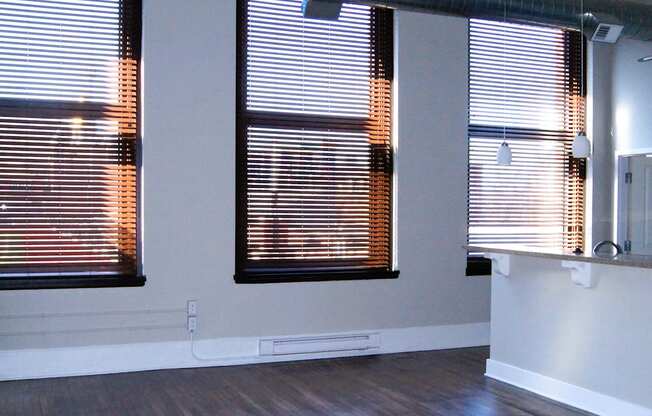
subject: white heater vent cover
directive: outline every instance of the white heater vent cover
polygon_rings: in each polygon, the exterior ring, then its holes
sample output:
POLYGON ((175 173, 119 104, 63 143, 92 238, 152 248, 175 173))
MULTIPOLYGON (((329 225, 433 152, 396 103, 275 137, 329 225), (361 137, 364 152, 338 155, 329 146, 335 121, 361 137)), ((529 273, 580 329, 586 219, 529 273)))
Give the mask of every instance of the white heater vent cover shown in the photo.
POLYGON ((260 356, 271 355, 301 354, 332 352, 369 350, 380 347, 380 333, 369 333, 367 334, 356 334, 334 335, 310 337, 270 339, 261 339, 259 343, 259 352, 260 356))
POLYGON ((623 25, 600 23, 594 32, 591 40, 596 42, 611 43, 616 43, 618 40, 623 29, 623 25))

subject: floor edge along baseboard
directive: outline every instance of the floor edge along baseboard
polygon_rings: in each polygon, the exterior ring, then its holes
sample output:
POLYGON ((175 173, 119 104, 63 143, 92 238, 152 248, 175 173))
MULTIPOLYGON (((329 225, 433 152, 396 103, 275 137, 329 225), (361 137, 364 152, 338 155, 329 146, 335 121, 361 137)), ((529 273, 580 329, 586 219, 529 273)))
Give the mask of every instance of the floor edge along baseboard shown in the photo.
POLYGON ((444 349, 489 345, 489 322, 467 324, 383 329, 367 329, 338 333, 316 334, 299 334, 288 337, 253 337, 213 339, 200 339, 194 342, 195 357, 191 351, 190 340, 160 342, 87 346, 43 349, 24 349, 0 351, 0 380, 11 380, 90 375, 165 369, 219 366, 358 356, 444 349), (379 346, 366 346, 364 350, 331 351, 303 354, 261 355, 259 351, 260 341, 267 339, 300 338, 324 336, 346 336, 353 334, 378 334, 379 346))
POLYGON ((555 401, 602 416, 652 416, 652 409, 648 408, 611 396, 603 394, 572 384, 495 360, 489 359, 487 365, 486 376, 499 381, 527 390, 555 401))

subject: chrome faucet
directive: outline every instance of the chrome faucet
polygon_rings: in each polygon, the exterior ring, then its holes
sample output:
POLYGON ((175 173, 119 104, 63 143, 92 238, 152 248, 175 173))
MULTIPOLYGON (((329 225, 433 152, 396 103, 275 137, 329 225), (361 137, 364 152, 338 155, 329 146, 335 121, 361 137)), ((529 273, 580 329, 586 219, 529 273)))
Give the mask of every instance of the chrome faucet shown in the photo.
POLYGON ((597 256, 601 256, 599 253, 600 248, 601 248, 606 245, 611 245, 616 250, 616 254, 611 257, 614 257, 618 255, 623 254, 623 250, 620 245, 610 240, 604 240, 599 242, 594 246, 593 250, 593 254, 597 256))

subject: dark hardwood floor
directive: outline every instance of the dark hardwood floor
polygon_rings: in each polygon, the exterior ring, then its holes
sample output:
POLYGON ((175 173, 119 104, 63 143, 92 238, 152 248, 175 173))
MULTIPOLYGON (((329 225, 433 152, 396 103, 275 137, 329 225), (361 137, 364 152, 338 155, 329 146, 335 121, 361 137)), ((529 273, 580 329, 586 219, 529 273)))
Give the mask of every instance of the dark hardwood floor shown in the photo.
POLYGON ((154 371, 108 375, 7 382, 0 383, 0 415, 60 415, 64 416, 119 415, 328 415, 460 415, 479 416, 512 415, 522 416, 533 415, 571 416, 588 414, 484 377, 484 367, 488 352, 487 347, 453 350, 259 365, 154 371))

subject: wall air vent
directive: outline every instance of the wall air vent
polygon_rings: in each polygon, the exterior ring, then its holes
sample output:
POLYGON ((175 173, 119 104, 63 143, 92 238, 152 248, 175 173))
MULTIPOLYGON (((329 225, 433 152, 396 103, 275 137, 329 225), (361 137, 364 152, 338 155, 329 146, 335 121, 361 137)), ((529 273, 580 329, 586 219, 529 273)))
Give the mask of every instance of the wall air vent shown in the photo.
POLYGON ((335 335, 310 337, 292 338, 266 339, 261 339, 259 343, 259 352, 260 356, 277 355, 302 354, 315 353, 354 351, 362 351, 380 348, 380 333, 372 333, 370 334, 357 334, 335 335))
POLYGON ((616 43, 620 36, 623 29, 622 25, 602 23, 599 23, 594 32, 591 40, 595 42, 610 43, 616 43))

